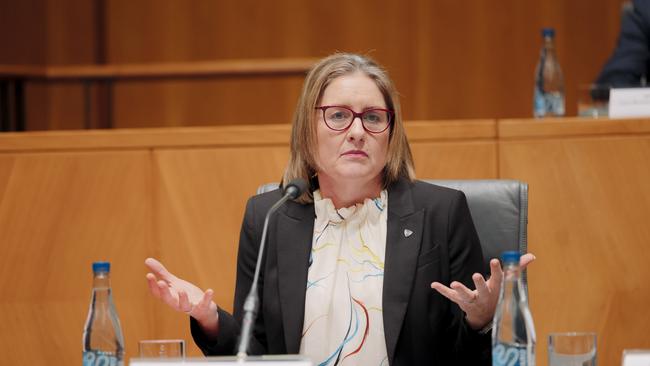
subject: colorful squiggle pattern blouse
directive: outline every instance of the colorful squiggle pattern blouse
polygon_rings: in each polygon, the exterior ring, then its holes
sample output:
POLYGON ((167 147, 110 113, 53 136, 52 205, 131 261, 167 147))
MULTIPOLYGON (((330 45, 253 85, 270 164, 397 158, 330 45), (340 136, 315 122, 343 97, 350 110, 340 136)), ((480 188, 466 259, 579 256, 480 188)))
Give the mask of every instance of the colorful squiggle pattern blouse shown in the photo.
POLYGON ((308 275, 304 322, 300 353, 309 356, 316 365, 388 365, 382 314, 382 295, 387 224, 387 193, 384 189, 379 198, 366 199, 364 203, 336 210, 330 199, 323 199, 318 191, 314 192, 314 203, 316 215, 308 275))

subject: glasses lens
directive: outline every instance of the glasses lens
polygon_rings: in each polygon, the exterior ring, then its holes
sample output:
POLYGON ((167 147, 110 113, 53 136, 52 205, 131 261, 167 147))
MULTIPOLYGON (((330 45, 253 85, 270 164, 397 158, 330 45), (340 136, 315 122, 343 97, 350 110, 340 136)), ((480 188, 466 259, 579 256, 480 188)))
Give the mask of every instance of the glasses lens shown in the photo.
POLYGON ((351 111, 344 108, 338 107, 329 107, 324 110, 324 117, 325 121, 330 128, 338 130, 346 128, 352 119, 353 115, 351 111))
POLYGON ((389 112, 381 110, 369 110, 363 113, 363 123, 366 129, 375 132, 380 132, 386 129, 389 122, 390 118, 389 112))

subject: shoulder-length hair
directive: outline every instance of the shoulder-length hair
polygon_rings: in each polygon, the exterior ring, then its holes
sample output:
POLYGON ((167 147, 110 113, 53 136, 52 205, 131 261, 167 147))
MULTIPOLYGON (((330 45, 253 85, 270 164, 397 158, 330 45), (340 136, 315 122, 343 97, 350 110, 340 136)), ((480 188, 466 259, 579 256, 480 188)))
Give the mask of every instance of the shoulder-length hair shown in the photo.
POLYGON ((324 91, 334 79, 339 77, 357 72, 362 72, 373 80, 383 95, 387 108, 395 113, 391 124, 386 164, 383 170, 383 184, 384 188, 401 178, 405 178, 411 181, 415 179, 415 174, 412 156, 403 125, 398 94, 386 71, 369 57, 347 53, 336 53, 321 60, 310 70, 304 82, 302 91, 293 117, 289 160, 283 178, 282 185, 286 186, 292 179, 301 178, 310 182, 310 189, 296 200, 301 203, 308 203, 313 201, 312 193, 317 187, 315 176, 317 172, 316 155, 317 140, 316 135, 316 122, 317 114, 315 109, 321 100, 324 91))

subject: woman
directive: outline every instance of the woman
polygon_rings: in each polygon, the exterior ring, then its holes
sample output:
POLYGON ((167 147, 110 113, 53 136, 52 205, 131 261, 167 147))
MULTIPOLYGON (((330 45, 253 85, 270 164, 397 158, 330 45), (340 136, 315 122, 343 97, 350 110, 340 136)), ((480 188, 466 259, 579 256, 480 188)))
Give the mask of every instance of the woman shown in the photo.
MULTIPOLYGON (((491 278, 487 281, 479 274, 483 260, 480 245, 463 192, 415 181, 412 157, 402 123, 397 93, 385 71, 367 57, 351 54, 335 54, 320 61, 307 75, 293 122, 290 158, 283 179, 284 184, 298 177, 310 180, 310 190, 280 209, 269 224, 268 240, 260 282, 260 307, 250 348, 251 354, 306 354, 318 365, 411 365, 490 364, 490 343, 489 326, 495 310, 501 278, 498 260, 491 261, 491 278)), ((242 227, 239 247, 234 317, 216 306, 212 300, 213 290, 203 290, 170 274, 159 262, 148 258, 146 263, 152 271, 147 276, 151 292, 170 306, 191 316, 192 334, 197 345, 208 355, 235 354, 243 303, 252 281, 264 216, 270 206, 281 197, 280 190, 252 197, 248 202, 242 227)), ((522 261, 525 265, 533 256, 528 255, 522 261)))

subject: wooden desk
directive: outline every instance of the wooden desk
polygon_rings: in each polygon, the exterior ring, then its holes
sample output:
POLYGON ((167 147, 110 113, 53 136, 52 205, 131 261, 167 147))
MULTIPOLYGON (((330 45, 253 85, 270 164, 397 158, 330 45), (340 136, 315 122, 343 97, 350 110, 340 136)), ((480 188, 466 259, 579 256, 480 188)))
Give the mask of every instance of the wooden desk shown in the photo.
MULTIPOLYGON (((288 153, 289 125, 259 125, 198 128, 19 133, 0 134, 0 349, 8 363, 41 365, 80 363, 81 338, 91 287, 91 262, 102 258, 112 261, 114 295, 124 329, 128 357, 135 355, 138 340, 154 338, 186 338, 189 356, 200 354, 190 339, 187 317, 174 313, 148 296, 143 261, 148 255, 160 258, 171 270, 203 287, 216 289, 216 301, 227 309, 231 308, 238 236, 245 202, 259 184, 280 179, 288 153)), ((546 364, 546 336, 550 331, 593 330, 599 334, 599 359, 601 364, 618 364, 623 348, 649 348, 650 254, 646 247, 650 242, 650 120, 623 121, 566 119, 558 120, 518 120, 422 121, 406 123, 419 178, 515 178, 530 184, 529 246, 539 259, 529 270, 531 304, 538 335, 538 364, 546 364)))
POLYGON ((538 335, 538 364, 547 365, 547 333, 566 331, 595 331, 598 335, 598 358, 601 365, 619 365, 624 348, 648 348, 650 344, 648 333, 650 326, 650 152, 650 120, 608 120, 560 119, 543 121, 525 120, 499 120, 499 178, 518 178, 529 183, 529 249, 537 255, 537 261, 529 271, 530 301, 538 335))

